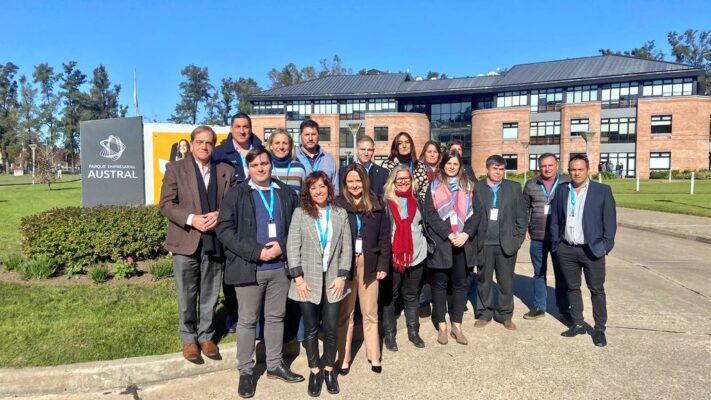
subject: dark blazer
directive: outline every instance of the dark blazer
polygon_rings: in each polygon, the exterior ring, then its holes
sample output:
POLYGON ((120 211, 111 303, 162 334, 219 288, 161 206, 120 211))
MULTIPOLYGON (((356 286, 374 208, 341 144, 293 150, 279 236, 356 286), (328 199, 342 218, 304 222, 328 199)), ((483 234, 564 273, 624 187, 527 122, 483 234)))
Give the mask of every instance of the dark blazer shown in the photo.
MULTIPOLYGON (((241 183, 246 180, 246 176, 239 152, 235 148, 231 132, 227 138, 220 143, 215 149, 212 156, 216 163, 224 163, 230 165, 234 168, 234 172, 237 183, 241 183)), ((250 140, 250 147, 257 147, 262 146, 261 140, 254 134, 252 134, 250 140)))
MULTIPOLYGON (((195 172, 194 159, 190 153, 184 159, 168 163, 165 172, 161 189, 160 201, 158 206, 162 214, 168 218, 169 222, 166 238, 165 249, 171 253, 183 255, 191 255, 195 253, 200 242, 202 233, 191 226, 187 225, 187 219, 190 214, 198 215, 202 214, 201 202, 198 190, 198 178, 195 172)), ((216 171, 211 171, 210 179, 217 179, 217 206, 220 207, 223 198, 230 187, 234 185, 234 171, 231 166, 224 164, 215 164, 216 171)))
POLYGON ((465 172, 470 180, 474 181, 472 182, 477 182, 477 178, 470 164, 464 164, 464 168, 465 172))
MULTIPOLYGON (((449 221, 442 220, 434 206, 432 196, 431 189, 428 187, 424 205, 424 212, 428 235, 434 242, 436 247, 434 252, 428 259, 427 264, 428 268, 439 269, 449 269, 453 266, 452 245, 448 238, 452 231, 449 221)), ((465 255, 467 262, 467 267, 474 268, 478 263, 478 253, 483 250, 486 224, 485 218, 486 214, 482 202, 476 194, 472 198, 473 215, 465 221, 463 232, 468 234, 469 239, 464 246, 465 255)))
MULTIPOLYGON (((225 249, 226 263, 224 281, 231 285, 245 285, 257 283, 256 276, 257 265, 262 250, 264 246, 256 241, 257 233, 254 201, 251 193, 254 189, 246 181, 229 190, 221 206, 216 230, 218 238, 225 249)), ((275 191, 279 199, 278 203, 284 224, 283 230, 284 236, 279 245, 283 251, 279 259, 286 262, 286 239, 293 212, 298 205, 298 196, 288 185, 277 179, 271 178, 279 187, 275 191)))
MULTIPOLYGON (((617 226, 616 219, 616 205, 610 186, 589 180, 583 214, 583 231, 585 244, 593 255, 598 258, 605 256, 613 249, 617 226)), ((551 205, 551 218, 550 231, 552 252, 556 252, 560 243, 564 239, 567 213, 567 207, 570 190, 570 185, 564 185, 559 187, 551 205)))
MULTIPOLYGON (((369 283, 375 280, 377 272, 388 272, 391 253, 391 242, 390 244, 391 230, 390 221, 385 210, 385 204, 382 199, 371 194, 371 200, 373 203, 373 212, 371 217, 365 215, 361 216, 361 233, 365 267, 364 282, 369 283)), ((341 194, 336 200, 336 204, 346 210, 351 229, 353 249, 355 252, 355 242, 357 233, 356 214, 351 206, 341 194)), ((351 270, 351 280, 355 267, 355 257, 354 255, 351 270)))
MULTIPOLYGON (((508 256, 512 256, 516 254, 525 238, 525 233, 528 226, 528 214, 525 203, 519 183, 504 179, 498 192, 497 197, 497 207, 499 211, 498 221, 499 220, 500 241, 503 252, 508 256)), ((487 227, 490 216, 490 210, 493 199, 493 195, 487 183, 487 179, 483 179, 476 183, 476 189, 477 195, 484 206, 485 212, 485 219, 487 227)), ((483 254, 480 254, 479 264, 483 263, 483 254)), ((486 232, 485 230, 481 232, 485 240, 486 232)))
MULTIPOLYGON (((389 171, 381 166, 377 165, 373 162, 371 162, 372 167, 368 173, 370 186, 372 191, 379 196, 384 196, 384 185, 385 185, 389 175, 389 171)), ((339 168, 339 181, 342 186, 345 181, 345 168, 339 168)))

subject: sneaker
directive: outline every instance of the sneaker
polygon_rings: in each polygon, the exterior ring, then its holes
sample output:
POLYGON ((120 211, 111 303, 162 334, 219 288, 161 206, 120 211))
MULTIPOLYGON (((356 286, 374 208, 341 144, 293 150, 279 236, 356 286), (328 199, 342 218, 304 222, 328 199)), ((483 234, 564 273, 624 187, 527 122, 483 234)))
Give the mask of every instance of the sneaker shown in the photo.
POLYGON ((540 319, 545 317, 545 311, 542 310, 538 308, 533 308, 535 309, 531 309, 528 313, 524 314, 523 318, 527 320, 531 320, 540 319))

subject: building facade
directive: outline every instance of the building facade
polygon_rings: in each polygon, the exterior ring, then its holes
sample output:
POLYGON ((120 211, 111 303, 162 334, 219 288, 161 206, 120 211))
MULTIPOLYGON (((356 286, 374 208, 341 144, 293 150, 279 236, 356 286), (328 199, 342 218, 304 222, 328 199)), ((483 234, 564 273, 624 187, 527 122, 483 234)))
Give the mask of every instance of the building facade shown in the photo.
POLYGON ((264 139, 279 127, 288 129, 298 143, 299 124, 308 117, 315 120, 321 125, 321 143, 324 149, 343 162, 354 155, 354 136, 369 135, 376 141, 376 159, 383 159, 390 153, 390 144, 396 134, 405 130, 413 136, 418 153, 429 138, 442 142, 458 139, 465 143, 465 156, 477 173, 483 173, 485 159, 491 154, 501 154, 507 161, 507 170, 519 172, 537 169, 537 157, 546 151, 558 155, 564 166, 573 154, 588 153, 593 171, 598 171, 602 164, 622 162, 625 176, 649 177, 650 171, 676 169, 705 169, 711 166, 711 97, 699 95, 698 79, 704 70, 688 65, 638 59, 622 56, 598 56, 592 57, 516 65, 504 74, 498 75, 436 80, 421 80, 404 73, 354 76, 333 76, 261 92, 251 96, 254 132, 264 139))

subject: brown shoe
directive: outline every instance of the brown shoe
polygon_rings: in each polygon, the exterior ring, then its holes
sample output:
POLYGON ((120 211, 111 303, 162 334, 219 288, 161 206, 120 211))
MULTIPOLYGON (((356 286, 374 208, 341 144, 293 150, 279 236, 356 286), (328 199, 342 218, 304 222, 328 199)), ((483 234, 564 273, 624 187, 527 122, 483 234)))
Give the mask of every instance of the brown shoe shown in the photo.
POLYGON ((457 329, 453 326, 450 334, 453 339, 459 344, 463 345, 467 345, 468 344, 468 340, 467 339, 464 335, 461 329, 457 329))
POLYGON ((474 327, 477 328, 482 328, 489 324, 491 320, 487 320, 477 319, 474 324, 474 327))
POLYGON ((438 329, 438 333, 437 342, 442 345, 446 345, 448 342, 447 332, 445 328, 444 330, 438 329))
POLYGON ((507 320, 503 322, 503 325, 506 329, 511 330, 516 330, 517 328, 515 324, 510 320, 507 320))
POLYGON ((192 343, 185 343, 187 344, 183 344, 183 347, 182 354, 185 359, 191 362, 195 362, 196 361, 200 358, 198 346, 196 344, 192 343))
POLYGON ((219 358, 220 356, 219 349, 217 345, 212 341, 209 340, 201 343, 200 342, 200 346, 203 354, 207 357, 213 359, 219 358))

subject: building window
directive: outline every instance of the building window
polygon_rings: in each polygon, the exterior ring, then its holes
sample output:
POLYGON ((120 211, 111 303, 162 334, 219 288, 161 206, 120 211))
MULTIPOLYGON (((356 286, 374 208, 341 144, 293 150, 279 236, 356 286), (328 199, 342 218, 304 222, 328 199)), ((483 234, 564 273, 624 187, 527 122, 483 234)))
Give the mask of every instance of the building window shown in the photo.
POLYGON ((528 103, 528 96, 526 91, 513 91, 509 92, 497 93, 496 108, 509 107, 526 106, 528 103))
POLYGON ((553 88, 553 89, 531 90, 531 112, 537 112, 560 111, 563 97, 562 88, 553 88))
POLYGON ((313 114, 337 114, 338 105, 337 101, 322 100, 314 101, 313 110, 313 114))
POLYGON ((618 83, 602 85, 601 96, 602 108, 620 108, 635 107, 637 103, 638 93, 639 89, 638 82, 624 82, 622 83, 618 83))
POLYGON ((382 163, 386 161, 388 158, 387 156, 379 155, 375 155, 373 158, 373 162, 378 165, 382 165, 382 163))
POLYGON ((253 113, 256 115, 265 115, 284 114, 284 102, 280 101, 256 101, 252 103, 253 107, 253 113))
POLYGON ((589 130, 589 120, 587 119, 571 119, 571 123, 570 134, 572 136, 580 136, 581 131, 582 132, 588 132, 589 130))
POLYGON ((427 114, 427 106, 424 102, 418 101, 405 102, 405 103, 401 102, 401 111, 403 112, 422 113, 427 114))
POLYGON ((286 110, 287 120, 298 121, 307 119, 311 117, 312 111, 312 105, 310 101, 291 101, 286 104, 286 110))
POLYGON ((560 144, 560 121, 546 121, 544 122, 530 122, 530 145, 553 144, 560 144))
POLYGON ((374 113, 387 112, 396 112, 397 110, 396 101, 393 99, 368 99, 368 112, 374 113))
POLYGON ((650 152, 650 170, 669 170, 671 166, 671 152, 650 152))
POLYGON ((674 79, 671 79, 648 81, 643 82, 643 96, 647 97, 662 96, 674 96, 691 95, 693 90, 693 78, 678 78, 674 79))
POLYGON ((299 146, 301 144, 300 141, 300 132, 299 128, 288 128, 287 130, 292 138, 295 146, 299 146))
POLYGON ((476 110, 483 109, 487 109, 494 108, 495 103, 494 102, 494 98, 492 97, 483 97, 479 98, 476 98, 474 105, 474 109, 476 110))
POLYGON ((388 140, 388 127, 374 127, 374 140, 376 141, 380 141, 387 142, 388 140))
POLYGON ((601 143, 631 143, 636 142, 636 118, 608 118, 601 120, 601 143))
MULTIPOLYGON (((529 154, 529 170, 532 171, 538 171, 539 169, 538 162, 538 158, 543 154, 529 154)), ((559 153, 555 153, 556 160, 559 160, 559 153)))
POLYGON ((672 115, 659 115, 657 116, 651 116, 651 134, 672 134, 672 115))
POLYGON ((610 161, 612 165, 612 172, 617 172, 616 166, 620 163, 622 164, 622 176, 628 177, 632 177, 636 176, 636 154, 632 152, 628 152, 624 153, 600 153, 600 161, 605 162, 610 161))
MULTIPOLYGON (((344 148, 346 149, 353 148, 354 144, 353 135, 350 129, 346 127, 340 127, 340 148, 344 148)), ((365 135, 365 129, 366 128, 362 127, 358 130, 356 140, 365 135)))
POLYGON ((519 123, 516 122, 512 123, 503 123, 503 139, 505 140, 510 139, 514 139, 514 140, 518 138, 518 124, 519 123))
POLYGON ((518 169, 517 164, 517 155, 515 154, 504 154, 502 155, 505 161, 505 165, 506 170, 516 170, 518 169))
POLYGON ((582 86, 571 87, 567 89, 567 93, 566 100, 567 103, 577 103, 586 102, 597 101, 597 85, 586 85, 582 86))
POLYGON ((331 140, 331 128, 329 127, 320 126, 319 129, 319 142, 330 142, 331 140))
POLYGON ((367 110, 367 101, 363 99, 356 99, 352 100, 342 100, 339 105, 339 113, 341 119, 363 119, 365 114, 367 110))
POLYGON ((433 102, 431 106, 430 126, 431 130, 430 135, 432 139, 444 143, 448 142, 455 139, 462 140, 464 149, 463 160, 469 160, 471 156, 472 141, 471 120, 471 100, 462 100, 445 103, 433 102))
POLYGON ((276 131, 276 128, 264 128, 263 133, 264 141, 268 140, 271 135, 276 131))

